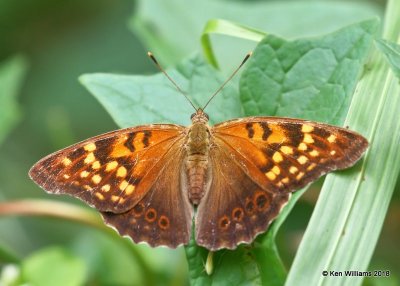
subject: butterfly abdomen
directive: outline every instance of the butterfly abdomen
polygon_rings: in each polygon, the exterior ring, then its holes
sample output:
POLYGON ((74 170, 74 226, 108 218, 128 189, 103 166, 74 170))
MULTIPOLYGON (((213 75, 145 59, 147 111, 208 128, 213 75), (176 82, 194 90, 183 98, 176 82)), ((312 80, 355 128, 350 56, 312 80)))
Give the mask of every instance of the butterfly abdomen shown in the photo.
POLYGON ((209 155, 209 136, 210 136, 208 128, 205 124, 201 123, 193 124, 188 133, 188 140, 186 144, 187 157, 185 162, 187 179, 188 181, 188 191, 189 199, 193 205, 198 205, 204 194, 206 185, 209 166, 208 153, 209 155))

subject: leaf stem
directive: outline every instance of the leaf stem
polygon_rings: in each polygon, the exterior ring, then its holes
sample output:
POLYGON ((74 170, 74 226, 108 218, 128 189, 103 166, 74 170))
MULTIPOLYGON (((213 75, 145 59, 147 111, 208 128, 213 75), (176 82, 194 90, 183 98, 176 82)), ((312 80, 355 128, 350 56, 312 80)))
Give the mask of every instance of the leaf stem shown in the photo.
POLYGON ((20 200, 0 203, 0 216, 22 215, 25 216, 37 216, 57 218, 75 222, 95 228, 110 236, 111 239, 120 241, 121 243, 136 261, 144 278, 145 284, 148 285, 154 285, 153 273, 145 260, 139 251, 134 246, 130 240, 120 237, 115 231, 104 224, 96 212, 77 206, 62 202, 56 202, 48 200, 26 199, 28 200, 20 200))

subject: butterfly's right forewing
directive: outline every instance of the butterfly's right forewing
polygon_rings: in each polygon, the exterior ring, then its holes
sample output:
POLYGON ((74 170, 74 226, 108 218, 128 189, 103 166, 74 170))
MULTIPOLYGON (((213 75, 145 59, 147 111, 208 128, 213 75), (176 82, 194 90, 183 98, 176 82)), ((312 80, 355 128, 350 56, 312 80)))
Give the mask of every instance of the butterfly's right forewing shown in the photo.
POLYGON ((130 209, 145 196, 149 189, 156 179, 163 166, 160 164, 173 145, 184 137, 185 128, 177 125, 158 124, 156 125, 149 125, 119 130, 94 137, 61 150, 42 159, 31 168, 29 174, 36 183, 48 192, 72 195, 79 198, 100 211, 105 211, 121 213, 130 209))

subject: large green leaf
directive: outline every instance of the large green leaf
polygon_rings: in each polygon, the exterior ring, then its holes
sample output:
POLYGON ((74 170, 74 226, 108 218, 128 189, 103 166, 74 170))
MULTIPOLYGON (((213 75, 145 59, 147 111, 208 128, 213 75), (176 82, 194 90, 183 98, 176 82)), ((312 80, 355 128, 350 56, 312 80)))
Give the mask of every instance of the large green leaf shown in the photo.
POLYGON ((0 134, 0 144, 15 125, 18 121, 20 117, 20 110, 16 98, 24 75, 26 70, 26 62, 21 56, 17 56, 10 59, 0 65, 0 134))
POLYGON ((86 265, 81 259, 69 253, 61 248, 54 247, 45 249, 33 254, 22 263, 22 280, 30 285, 52 286, 54 285, 63 286, 74 286, 83 285, 86 277, 86 265))
MULTIPOLYGON (((381 12, 377 7, 368 2, 334 1, 228 1, 202 0, 190 1, 180 0, 139 0, 135 10, 135 14, 130 22, 130 26, 150 50, 165 64, 176 64, 185 56, 199 49, 199 40, 205 24, 208 20, 218 18, 236 22, 265 31, 288 38, 295 38, 328 33, 341 27, 370 17, 381 12)), ((215 47, 222 68, 232 65, 232 59, 240 57, 253 48, 256 43, 235 40, 230 42, 225 36, 215 47)))
MULTIPOLYGON (((174 123, 187 125, 190 121, 190 116, 194 111, 187 100, 174 87, 162 73, 150 76, 131 76, 108 74, 88 74, 80 77, 81 81, 89 90, 103 105, 120 127, 126 127, 139 124, 160 123, 174 123)), ((200 107, 204 105, 211 95, 222 83, 224 79, 217 71, 204 62, 200 56, 195 56, 180 64, 177 68, 168 71, 170 75, 194 102, 195 106, 200 107)), ((210 115, 210 121, 214 123, 242 116, 237 89, 233 83, 229 83, 215 99, 212 104, 207 107, 207 111, 210 115)))
POLYGON ((337 124, 342 124, 347 112, 359 75, 363 69, 363 64, 370 49, 372 40, 378 24, 377 20, 370 20, 349 26, 331 34, 316 38, 304 39, 289 41, 273 36, 267 36, 257 47, 245 70, 242 75, 240 83, 240 95, 244 110, 246 115, 271 115, 303 118, 337 124))

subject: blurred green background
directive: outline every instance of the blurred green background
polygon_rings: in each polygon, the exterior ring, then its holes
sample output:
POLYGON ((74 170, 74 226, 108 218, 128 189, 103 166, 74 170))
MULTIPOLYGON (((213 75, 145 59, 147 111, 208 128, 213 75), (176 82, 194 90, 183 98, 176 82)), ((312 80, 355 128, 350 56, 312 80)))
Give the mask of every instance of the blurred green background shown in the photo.
MULTIPOLYGON (((170 1, 90 0, 86 1, 70 0, 28 0, 22 1, 0 0, 0 66, 11 66, 13 77, 13 87, 19 106, 7 105, 0 106, 0 112, 11 110, 20 116, 10 119, 14 126, 0 142, 0 201, 30 198, 44 198, 83 205, 79 200, 63 196, 57 197, 47 195, 28 178, 27 171, 38 159, 56 150, 92 136, 116 129, 116 125, 102 107, 76 79, 84 73, 105 72, 129 74, 150 74, 157 71, 145 54, 150 48, 165 66, 173 65, 200 48, 200 35, 202 27, 208 19, 215 18, 229 19, 289 38, 316 35, 332 31, 347 24, 375 15, 382 16, 385 1, 360 1, 336 2, 328 1, 287 3, 283 1, 270 3, 270 12, 264 17, 258 6, 267 1, 194 1, 189 5, 177 0, 170 1), (327 10, 325 4, 334 7, 331 17, 319 13, 327 10), (310 13, 300 14, 305 4, 310 13)), ((137 261, 126 252, 122 244, 97 230, 69 222, 46 218, 1 216, 0 221, 0 248, 7 249, 17 257, 23 259, 49 247, 62 247, 86 265, 89 285, 140 285, 141 274, 137 267, 137 261)), ((370 269, 389 269, 400 274, 400 251, 398 246, 400 239, 400 199, 398 186, 393 199, 371 264, 370 269)), ((308 191, 297 204, 279 233, 280 251, 286 267, 290 265, 318 195, 318 185, 308 191)), ((188 282, 186 263, 182 249, 174 251, 139 246, 138 249, 166 285, 180 285, 188 282)), ((235 39, 224 37, 215 37, 215 49, 223 70, 230 70, 255 43, 243 41, 238 45, 235 39)), ((4 263, 0 262, 4 274, 4 263)))

